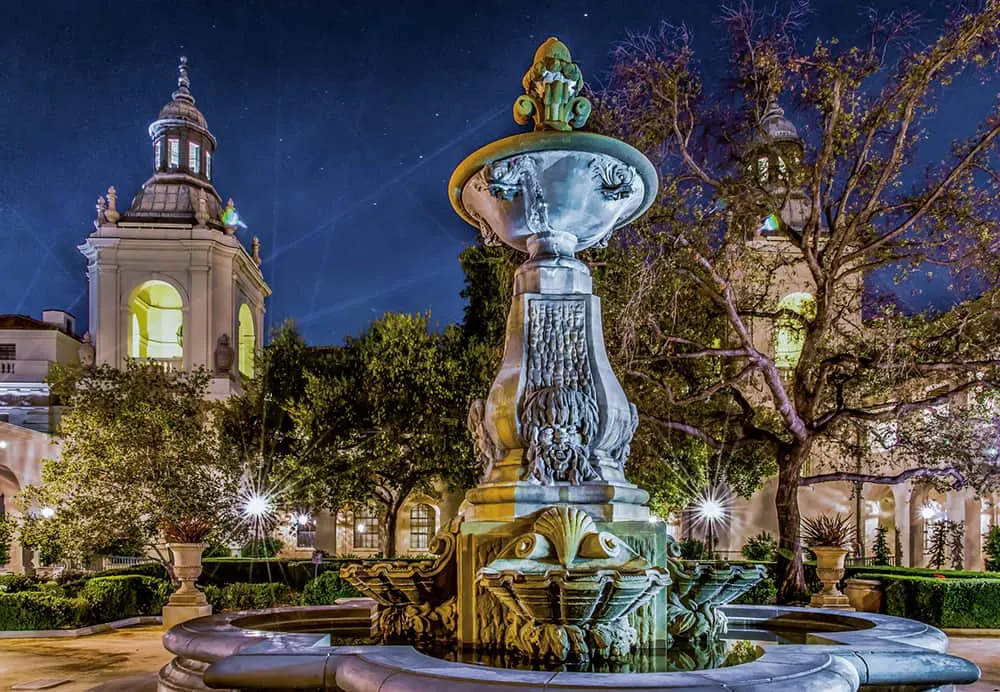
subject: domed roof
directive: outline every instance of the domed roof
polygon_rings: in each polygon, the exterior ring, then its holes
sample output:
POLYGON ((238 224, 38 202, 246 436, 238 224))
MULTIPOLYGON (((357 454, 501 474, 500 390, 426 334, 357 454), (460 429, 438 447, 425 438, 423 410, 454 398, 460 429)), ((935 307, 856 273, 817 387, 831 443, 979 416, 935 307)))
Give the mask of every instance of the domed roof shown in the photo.
POLYGON ((753 139, 753 145, 770 144, 783 141, 794 142, 802 145, 801 139, 794 124, 785 116, 785 112, 780 106, 776 96, 772 96, 769 100, 764 113, 759 122, 759 128, 753 139))
POLYGON ((151 137, 155 137, 156 133, 170 126, 175 126, 179 121, 196 129, 211 137, 206 120, 201 112, 195 105, 195 100, 190 90, 190 82, 188 74, 187 58, 182 55, 178 69, 178 89, 173 92, 171 101, 164 105, 160 111, 157 120, 152 123, 149 128, 151 137))

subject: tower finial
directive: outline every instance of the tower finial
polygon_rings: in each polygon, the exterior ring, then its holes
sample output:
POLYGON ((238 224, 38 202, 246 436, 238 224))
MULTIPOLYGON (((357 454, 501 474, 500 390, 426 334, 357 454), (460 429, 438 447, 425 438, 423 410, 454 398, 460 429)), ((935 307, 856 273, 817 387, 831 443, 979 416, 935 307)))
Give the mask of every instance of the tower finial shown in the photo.
POLYGON ((187 60, 186 56, 181 56, 179 61, 178 70, 178 89, 172 94, 173 100, 185 100, 193 103, 194 101, 190 91, 190 84, 187 60))

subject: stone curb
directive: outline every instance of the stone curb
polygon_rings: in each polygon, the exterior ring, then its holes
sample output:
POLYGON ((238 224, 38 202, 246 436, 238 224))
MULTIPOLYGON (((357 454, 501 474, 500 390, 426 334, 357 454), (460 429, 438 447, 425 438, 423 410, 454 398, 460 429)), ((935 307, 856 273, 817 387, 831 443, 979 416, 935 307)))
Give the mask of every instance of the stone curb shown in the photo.
POLYGON ((22 630, 0 631, 0 640, 7 639, 61 638, 76 638, 109 632, 115 630, 138 625, 161 624, 162 620, 161 616, 137 616, 107 623, 102 623, 72 630, 22 630))
POLYGON ((985 638, 994 637, 1000 637, 1000 629, 992 628, 941 628, 943 632, 950 636, 963 637, 981 637, 985 638))

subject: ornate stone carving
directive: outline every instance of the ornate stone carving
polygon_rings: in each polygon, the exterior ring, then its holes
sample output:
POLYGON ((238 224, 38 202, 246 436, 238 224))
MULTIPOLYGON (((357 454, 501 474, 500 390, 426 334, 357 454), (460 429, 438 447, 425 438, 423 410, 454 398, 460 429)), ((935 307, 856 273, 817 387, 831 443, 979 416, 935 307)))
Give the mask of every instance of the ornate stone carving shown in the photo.
POLYGON ((90 369, 95 365, 96 351, 89 331, 83 335, 81 344, 78 351, 78 355, 81 366, 85 369, 90 369))
POLYGON ((629 402, 629 406, 630 416, 628 421, 617 421, 618 429, 614 431, 613 436, 619 440, 618 446, 613 448, 611 452, 611 456, 619 467, 623 472, 629 456, 631 442, 638 427, 639 419, 637 408, 634 403, 629 402))
POLYGON ((107 206, 106 202, 103 196, 98 196, 96 203, 96 216, 94 223, 95 228, 100 229, 103 224, 107 222, 106 214, 107 206))
POLYGON ((637 173, 635 168, 615 160, 605 157, 600 159, 595 158, 590 162, 590 167, 595 179, 599 184, 598 191, 604 199, 617 201, 628 198, 634 193, 634 183, 637 173))
POLYGON ((497 246, 504 243, 493 230, 487 221, 476 212, 470 211, 470 215, 477 221, 483 243, 488 246, 497 246))
POLYGON ((568 48, 555 37, 546 40, 535 53, 533 65, 525 74, 521 83, 526 93, 516 99, 513 110, 515 121, 519 124, 527 124, 530 118, 534 120, 536 130, 552 130, 567 131, 584 126, 591 111, 591 102, 579 94, 583 86, 582 74, 577 64, 573 62, 568 48))
POLYGON ((680 550, 676 542, 668 537, 667 554, 667 566, 672 580, 667 605, 667 630, 670 635, 679 639, 704 641, 715 640, 727 631, 727 618, 717 607, 733 601, 748 590, 766 575, 765 567, 758 565, 747 567, 717 563, 700 563, 688 568, 679 560, 680 550))
POLYGON ((210 217, 207 205, 206 192, 202 189, 198 187, 196 204, 195 217, 198 226, 205 227, 210 217))
POLYGON ((599 531, 591 518, 584 511, 570 505, 558 505, 544 509, 535 516, 528 530, 509 544, 498 557, 480 570, 478 579, 501 605, 506 615, 502 632, 497 626, 498 614, 491 610, 490 624, 502 638, 501 646, 533 659, 582 660, 592 657, 614 659, 628 654, 639 638, 628 616, 651 601, 671 581, 667 570, 651 565, 613 534, 599 531))
POLYGON ((482 173, 482 183, 493 198, 506 201, 512 201, 522 194, 524 186, 525 178, 534 172, 534 163, 530 156, 516 156, 484 166, 482 173))
POLYGON ((230 342, 230 338, 228 334, 222 334, 218 339, 213 356, 215 373, 222 375, 230 373, 235 357, 235 353, 230 342))
POLYGON ((600 478, 597 466, 590 459, 591 444, 599 425, 598 403, 587 351, 585 303, 573 300, 536 300, 528 303, 527 366, 526 383, 520 417, 521 433, 526 449, 522 471, 525 479, 542 485, 565 481, 575 484, 600 478))
POLYGON ((485 410, 486 402, 482 399, 477 399, 472 402, 468 415, 467 426, 469 431, 472 436, 477 457, 483 468, 482 479, 488 478, 493 466, 504 457, 506 451, 500 443, 494 440, 485 424, 486 415, 485 410))
POLYGON ((107 193, 107 208, 105 212, 105 216, 108 222, 112 224, 116 224, 120 218, 120 214, 117 209, 117 193, 114 186, 109 186, 107 193))
POLYGON ((449 638, 454 636, 455 624, 456 565, 455 561, 456 539, 462 517, 457 517, 436 535, 430 545, 431 552, 438 556, 434 559, 409 562, 383 562, 372 565, 354 564, 341 570, 341 576, 361 593, 375 600, 379 605, 378 623, 384 642, 397 639, 439 637, 449 638))

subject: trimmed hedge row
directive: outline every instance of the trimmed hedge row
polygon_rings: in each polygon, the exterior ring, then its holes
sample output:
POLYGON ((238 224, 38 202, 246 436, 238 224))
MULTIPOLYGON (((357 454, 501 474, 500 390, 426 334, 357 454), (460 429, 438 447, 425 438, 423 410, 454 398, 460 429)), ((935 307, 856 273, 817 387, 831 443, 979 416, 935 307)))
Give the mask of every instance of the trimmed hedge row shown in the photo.
POLYGON ((281 606, 298 605, 300 600, 298 594, 293 593, 287 585, 280 583, 235 583, 220 587, 209 585, 202 588, 214 612, 233 611, 263 609, 281 606))
POLYGON ((987 579, 1000 580, 1000 573, 996 572, 961 570, 937 570, 930 568, 902 567, 875 565, 876 566, 848 566, 845 570, 845 577, 857 577, 861 575, 915 576, 934 577, 934 575, 941 575, 948 579, 958 578, 963 579, 987 579))
POLYGON ((314 578, 314 571, 322 574, 330 571, 337 572, 345 565, 361 562, 361 560, 326 560, 316 567, 311 561, 293 560, 279 558, 269 559, 210 558, 203 560, 203 572, 198 581, 200 585, 223 587, 229 584, 240 583, 281 583, 296 591, 302 591, 308 582, 314 578))
POLYGON ((883 584, 884 594, 882 609, 884 613, 918 620, 937 627, 954 628, 1000 628, 1000 579, 979 577, 973 578, 939 578, 924 576, 907 576, 896 574, 866 572, 856 575, 860 578, 878 579, 883 584))

